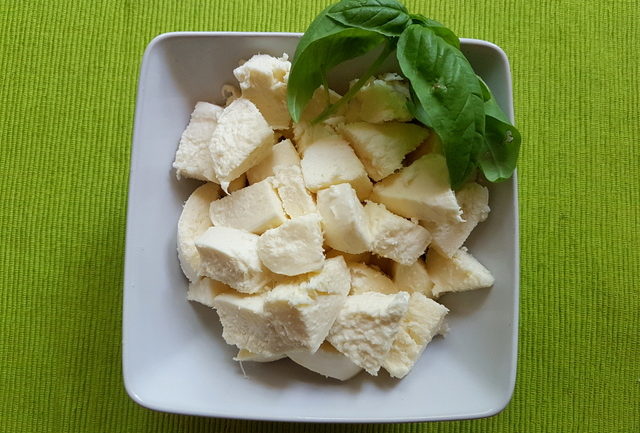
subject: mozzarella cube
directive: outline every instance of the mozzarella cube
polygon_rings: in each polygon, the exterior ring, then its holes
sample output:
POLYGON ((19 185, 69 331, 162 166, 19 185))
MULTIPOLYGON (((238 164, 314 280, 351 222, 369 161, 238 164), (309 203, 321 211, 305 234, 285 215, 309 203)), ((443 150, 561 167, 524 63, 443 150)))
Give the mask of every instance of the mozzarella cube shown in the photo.
POLYGON ((274 133, 260 112, 252 102, 244 98, 238 98, 226 107, 219 117, 217 127, 213 133, 209 147, 213 164, 214 174, 226 192, 228 184, 266 157, 275 141, 274 133))
POLYGON ((439 333, 449 309, 419 293, 414 293, 410 296, 408 309, 400 323, 400 329, 395 338, 391 348, 384 360, 383 366, 393 378, 402 378, 408 374, 424 351, 426 347, 435 335, 439 333))
POLYGON ((213 301, 216 296, 223 293, 232 291, 233 289, 223 283, 206 277, 201 277, 195 281, 190 283, 188 287, 187 300, 198 302, 206 306, 213 308, 213 301))
POLYGON ((452 256, 464 243, 472 231, 478 223, 486 220, 490 211, 488 204, 488 189, 474 182, 464 185, 460 190, 456 192, 456 198, 462 210, 462 217, 464 221, 457 221, 453 220, 443 224, 438 224, 431 221, 421 221, 421 225, 429 230, 433 237, 431 245, 441 253, 447 256, 452 256))
POLYGON ((212 224, 209 215, 209 209, 210 203, 217 199, 220 194, 220 189, 218 185, 211 183, 206 183, 195 190, 186 201, 178 222, 177 239, 177 248, 180 265, 186 277, 192 282, 198 280, 198 272, 200 265, 200 257, 195 245, 195 240, 207 230, 212 224))
POLYGON ((312 124, 308 122, 301 122, 294 124, 293 131, 297 150, 303 157, 306 151, 309 146, 317 141, 320 141, 329 138, 339 138, 338 134, 333 127, 325 123, 312 124))
POLYGON ((408 308, 409 294, 405 292, 401 292, 394 294, 384 294, 373 292, 369 292, 361 294, 348 296, 326 339, 339 351, 357 365, 363 368, 370 374, 376 376, 390 349, 400 328, 400 323, 408 308))
MULTIPOLYGON (((300 117, 299 123, 312 123, 330 104, 334 104, 340 100, 341 95, 331 89, 326 90, 324 86, 319 86, 314 92, 311 98, 305 107, 300 117)), ((327 123, 332 123, 337 119, 341 118, 344 113, 344 107, 339 107, 337 111, 324 122, 327 123)))
POLYGON ((437 297, 444 293, 451 292, 459 292, 489 287, 494 284, 494 278, 488 270, 463 247, 450 257, 441 254, 435 249, 429 249, 426 262, 428 273, 434 283, 432 291, 433 296, 437 297))
POLYGON ((348 294, 350 286, 349 272, 343 258, 333 258, 325 261, 323 267, 319 272, 306 274, 292 278, 275 286, 267 295, 265 309, 270 315, 275 330, 286 344, 293 350, 303 350, 315 352, 325 339, 348 294))
POLYGON ((352 295, 361 294, 367 292, 376 292, 386 294, 391 294, 396 293, 399 291, 394 282, 378 269, 366 265, 362 263, 348 263, 351 279, 351 289, 349 294, 352 295))
POLYGON ((420 126, 410 123, 390 122, 379 124, 374 124, 363 122, 356 122, 343 125, 337 129, 351 144, 356 154, 364 166, 368 174, 374 181, 378 181, 388 176, 401 167, 405 155, 417 148, 429 135, 429 130, 420 126))
POLYGON ((448 170, 444 156, 437 154, 426 154, 409 166, 390 176, 375 185, 370 200, 384 204, 390 211, 407 218, 433 221, 440 224, 452 221, 462 221, 461 212, 454 193, 451 189, 448 170))
POLYGON ((282 341, 271 325, 270 316, 265 310, 265 294, 247 295, 235 292, 219 294, 214 298, 213 303, 221 322, 223 329, 222 336, 227 344, 236 345, 239 349, 248 351, 257 356, 269 358, 274 358, 285 353, 288 348, 282 341))
POLYGON ((360 200, 367 198, 371 191, 372 185, 362 164, 346 141, 336 135, 316 141, 307 147, 301 162, 303 176, 307 188, 313 192, 341 183, 349 183, 355 190, 360 200))
POLYGON ((410 93, 408 85, 398 74, 391 73, 387 73, 378 78, 371 78, 354 96, 349 102, 346 115, 348 121, 363 121, 373 123, 379 123, 393 121, 407 122, 413 119, 407 104, 410 99, 410 93))
POLYGON ((285 129, 289 127, 291 120, 287 106, 287 82, 291 65, 285 53, 280 59, 262 53, 254 56, 233 71, 234 76, 238 80, 243 97, 253 102, 273 129, 285 129))
POLYGON ((317 206, 322 219, 326 244, 332 248, 352 254, 358 254, 369 250, 371 242, 371 237, 365 212, 353 188, 347 183, 342 183, 319 191, 317 195, 317 206))
POLYGON ((284 209, 287 214, 292 218, 318 212, 313 198, 306 188, 300 167, 297 165, 290 166, 279 166, 275 167, 275 179, 274 184, 276 188, 284 209))
POLYGON ((260 237, 258 244, 258 254, 263 264, 273 272, 284 275, 293 276, 322 269, 324 262, 323 238, 319 214, 309 214, 289 220, 278 227, 265 231, 260 237))
POLYGON ((280 198, 274 188, 272 179, 269 178, 234 192, 227 196, 212 202, 210 206, 210 218, 215 226, 231 227, 248 231, 257 234, 261 234, 266 230, 278 226, 287 220, 280 198))
POLYGON ((253 184, 274 175, 274 168, 277 166, 281 166, 300 165, 300 158, 290 139, 286 139, 275 144, 271 149, 267 156, 260 162, 256 165, 250 168, 246 173, 249 183, 253 184))
POLYGON ((363 370, 338 351, 329 343, 325 341, 316 352, 312 353, 307 351, 296 351, 288 353, 287 356, 296 363, 316 373, 343 381, 350 379, 363 370))
POLYGON ((243 293, 254 293, 260 291, 270 280, 271 275, 263 266, 258 255, 258 242, 259 236, 240 230, 224 227, 211 227, 204 234, 197 238, 195 243, 201 258, 200 275, 222 282, 243 293))
POLYGON ((247 185, 247 178, 245 174, 242 174, 242 175, 230 182, 228 188, 228 192, 229 194, 234 192, 243 188, 247 185))
POLYGON ((364 209, 367 218, 372 240, 371 249, 377 255, 388 258, 405 265, 409 265, 415 262, 424 252, 431 240, 431 236, 429 232, 418 224, 390 212, 383 205, 368 201, 364 209))
POLYGON ((432 297, 432 293, 433 283, 427 271, 427 267, 425 261, 420 258, 410 265, 404 265, 397 262, 393 262, 390 272, 394 283, 400 291, 406 291, 410 293, 421 293, 430 298, 432 297))
POLYGON ((176 177, 179 179, 183 177, 219 183, 214 171, 212 159, 209 149, 209 144, 213 134, 218 124, 218 119, 224 108, 205 102, 197 102, 194 110, 191 115, 190 121, 181 137, 173 165, 176 170, 176 177))

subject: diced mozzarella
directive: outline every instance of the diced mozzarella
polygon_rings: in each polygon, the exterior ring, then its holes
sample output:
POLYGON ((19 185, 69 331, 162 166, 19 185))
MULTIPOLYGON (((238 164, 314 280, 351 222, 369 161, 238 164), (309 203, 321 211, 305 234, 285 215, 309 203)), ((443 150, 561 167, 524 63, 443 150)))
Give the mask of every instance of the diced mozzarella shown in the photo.
POLYGON ((409 265, 415 262, 424 252, 431 240, 431 236, 429 232, 419 225, 387 210, 384 205, 368 201, 364 208, 367 218, 372 240, 371 251, 380 256, 388 258, 405 265, 409 265))
POLYGON ((261 235, 258 244, 258 254, 263 264, 273 272, 290 276, 297 275, 322 269, 324 262, 323 239, 319 214, 309 214, 289 220, 278 227, 268 230, 261 235))
POLYGON ((197 188, 189 197, 185 204, 178 222, 177 239, 177 248, 179 261, 182 269, 186 277, 192 282, 198 280, 198 272, 200 265, 200 257, 195 245, 195 240, 209 228, 212 224, 209 215, 209 209, 210 203, 218 198, 220 194, 220 189, 218 185, 211 183, 207 183, 197 188))
POLYGON ((433 221, 439 223, 446 223, 450 221, 462 221, 461 212, 454 193, 451 189, 448 170, 445 159, 441 154, 426 154, 409 166, 402 169, 397 173, 389 176, 375 185, 370 200, 384 204, 390 211, 407 218, 433 221))
POLYGON ((363 164, 368 174, 373 180, 378 181, 386 177, 402 166, 403 158, 429 136, 429 129, 410 123, 390 122, 379 124, 363 122, 356 122, 343 125, 337 129, 351 144, 356 154, 363 164))
POLYGON ((301 162, 303 176, 307 188, 313 192, 341 183, 349 183, 355 189, 360 200, 366 199, 371 192, 372 185, 362 164, 346 141, 337 136, 333 136, 316 141, 307 147, 301 162))
POLYGON ((257 234, 261 234, 266 230, 278 226, 287 220, 281 201, 275 189, 271 177, 264 180, 234 192, 227 196, 212 202, 210 206, 210 217, 213 224, 217 226, 230 227, 245 230, 257 234))
POLYGON ((400 328, 400 323, 408 308, 409 294, 405 292, 387 295, 374 292, 368 292, 363 294, 348 296, 326 339, 338 350, 357 365, 363 368, 370 374, 376 376, 390 349, 400 328))
POLYGON ((326 244, 332 248, 352 254, 357 254, 370 250, 371 238, 364 209, 352 187, 346 183, 342 183, 319 191, 317 195, 317 202, 318 210, 322 218, 326 244))
POLYGON ((277 166, 283 166, 300 165, 300 158, 290 139, 285 139, 275 144, 269 153, 261 162, 249 169, 246 174, 249 183, 253 184, 274 175, 274 168, 277 166))
POLYGON ((285 129, 289 127, 291 120, 287 106, 287 84, 289 72, 291 65, 286 54, 279 58, 263 54, 256 54, 233 71, 234 75, 238 81, 242 92, 242 97, 253 102, 273 129, 285 129))
POLYGON ((306 350, 314 353, 325 339, 348 294, 350 285, 349 271, 343 259, 339 257, 325 261, 322 270, 291 278, 277 285, 267 294, 265 306, 265 310, 270 314, 271 322, 276 332, 291 350, 306 350))
POLYGON ((209 146, 212 136, 218 124, 218 119, 223 110, 222 107, 205 102, 197 102, 194 110, 191 115, 190 121, 181 137, 173 165, 176 170, 176 177, 179 179, 183 177, 219 183, 212 166, 212 161, 209 146))
POLYGON ((432 291, 433 296, 437 297, 444 293, 451 292, 459 292, 489 287, 494 284, 494 278, 488 270, 476 259, 471 255, 464 246, 450 257, 445 256, 441 254, 435 249, 429 249, 426 262, 428 273, 434 283, 432 291))
POLYGON ((259 236, 241 230, 224 227, 211 227, 202 235, 196 239, 195 243, 201 258, 200 275, 220 281, 243 293, 254 293, 259 291, 271 280, 271 275, 262 264, 258 255, 258 242, 259 236))
POLYGON ((226 192, 229 183, 241 175, 268 155, 268 153, 275 141, 275 135, 260 112, 252 102, 244 98, 238 98, 225 108, 218 118, 218 125, 213 133, 209 147, 212 159, 214 174, 226 192))
POLYGON ((441 328, 445 317, 449 310, 445 307, 419 293, 414 293, 410 296, 408 309, 400 323, 400 329, 394 340, 391 348, 384 360, 383 366, 393 378, 402 378, 408 374, 424 351, 428 344, 441 328))

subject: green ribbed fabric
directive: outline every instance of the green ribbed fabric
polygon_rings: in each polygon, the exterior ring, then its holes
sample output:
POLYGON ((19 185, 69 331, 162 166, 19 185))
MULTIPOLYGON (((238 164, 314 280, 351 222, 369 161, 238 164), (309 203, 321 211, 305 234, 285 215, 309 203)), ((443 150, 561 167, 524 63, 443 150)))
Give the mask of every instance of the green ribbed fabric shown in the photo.
POLYGON ((477 0, 407 1, 410 10, 441 20, 462 36, 491 40, 507 51, 513 68, 516 118, 524 139, 519 169, 522 261, 519 369, 514 399, 503 413, 485 420, 403 425, 307 425, 220 420, 156 413, 137 406, 124 392, 121 375, 121 326, 124 234, 129 160, 137 77, 144 47, 158 33, 183 30, 302 31, 327 1, 279 0, 209 1, 181 0, 136 1, 0 0, 0 432, 636 432, 640 431, 640 169, 640 4, 635 0, 587 0, 539 1, 477 0))

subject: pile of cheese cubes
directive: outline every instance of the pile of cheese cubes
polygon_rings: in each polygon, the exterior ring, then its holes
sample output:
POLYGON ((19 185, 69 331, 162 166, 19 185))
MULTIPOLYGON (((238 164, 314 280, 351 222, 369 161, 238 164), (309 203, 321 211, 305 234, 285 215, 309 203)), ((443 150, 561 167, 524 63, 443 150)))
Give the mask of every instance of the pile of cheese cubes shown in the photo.
POLYGON ((180 141, 173 166, 178 178, 187 177, 205 181, 187 200, 178 224, 178 257, 189 282, 188 298, 214 308, 222 324, 224 341, 240 349, 235 360, 268 362, 285 357, 323 375, 345 380, 364 370, 375 376, 382 367, 393 377, 402 378, 409 372, 434 336, 443 332, 447 308, 434 300, 441 294, 492 286, 494 277, 462 246, 472 229, 489 215, 488 190, 472 181, 455 193, 451 190, 445 158, 439 153, 437 136, 415 122, 407 108, 409 90, 405 81, 394 73, 370 79, 349 103, 321 123, 311 121, 340 96, 329 89, 318 88, 298 123, 292 123, 285 100, 290 61, 257 54, 233 71, 240 87, 225 86, 228 98, 224 107, 198 101, 180 141))

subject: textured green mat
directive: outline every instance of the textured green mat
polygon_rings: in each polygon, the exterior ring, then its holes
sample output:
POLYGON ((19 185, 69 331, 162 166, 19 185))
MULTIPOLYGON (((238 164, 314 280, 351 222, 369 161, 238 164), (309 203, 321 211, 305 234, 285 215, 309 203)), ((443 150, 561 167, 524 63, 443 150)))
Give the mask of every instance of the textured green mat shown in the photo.
POLYGON ((514 74, 516 117, 525 141, 520 167, 522 270, 521 311, 518 380, 513 400, 503 413, 485 420, 430 424, 333 426, 226 421, 156 413, 138 406, 128 398, 122 386, 120 357, 122 274, 129 156, 137 76, 143 49, 155 35, 172 30, 301 31, 327 2, 294 0, 196 1, 142 1, 0 0, 0 317, 0 432, 321 432, 525 432, 640 432, 640 226, 640 96, 640 6, 637 1, 509 1, 505 0, 407 1, 408 8, 445 22, 461 36, 493 40, 509 54, 514 74))

